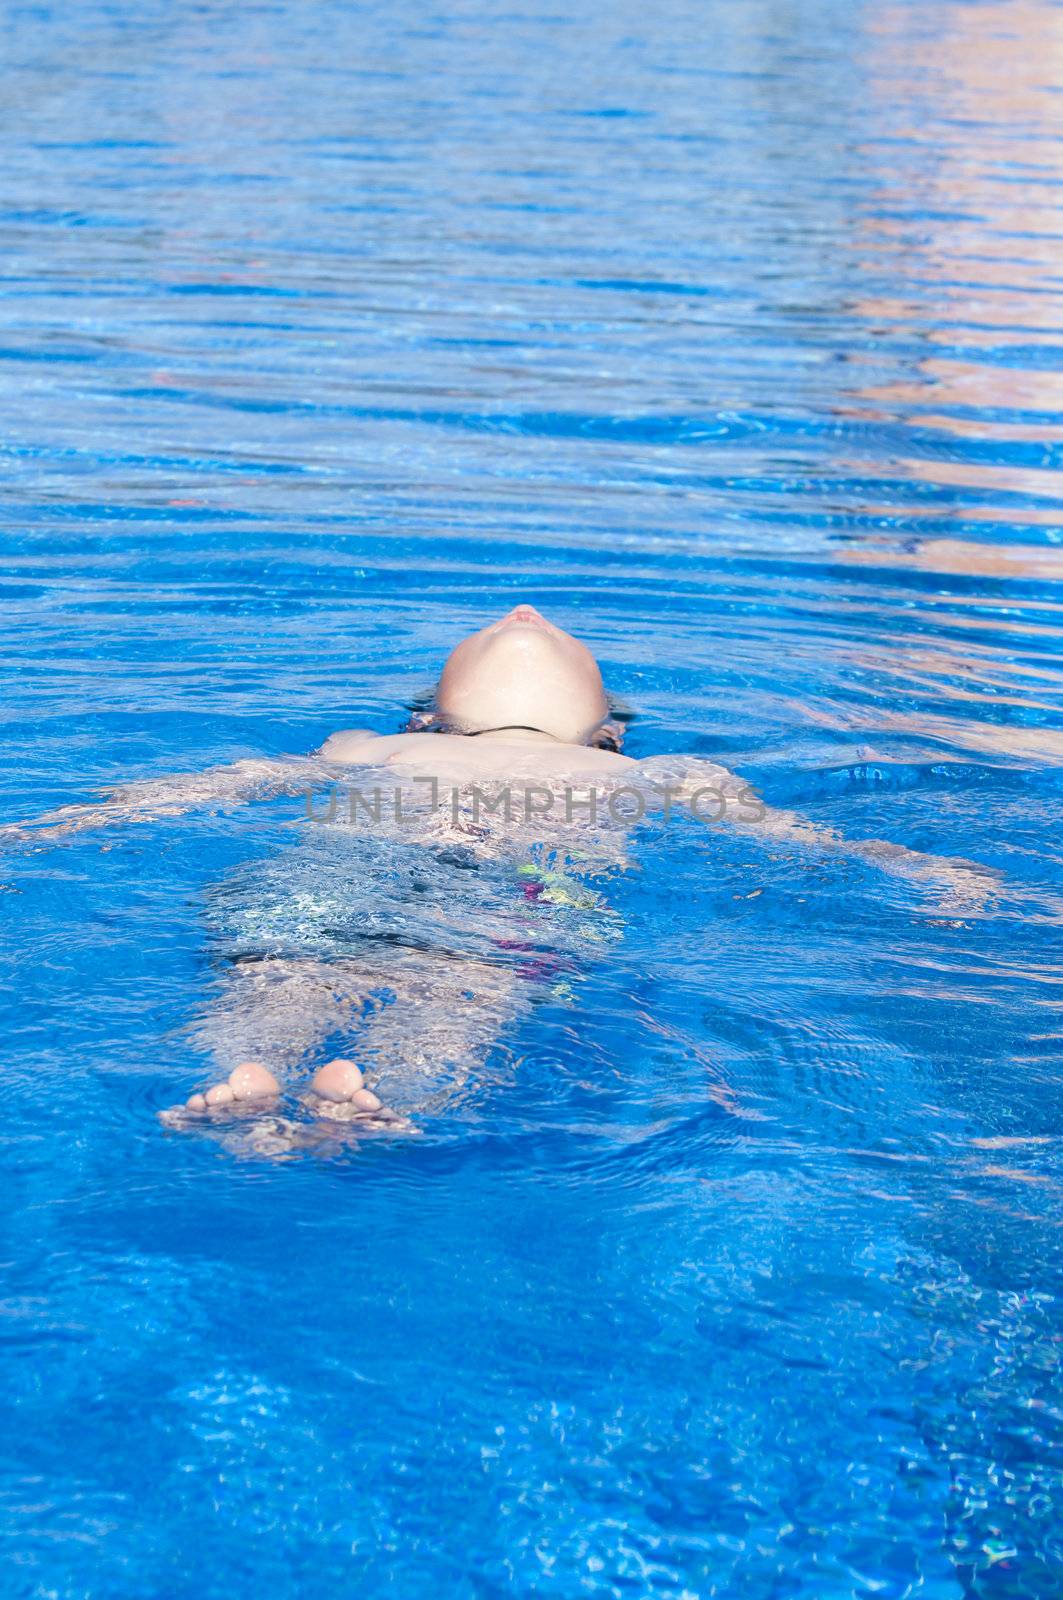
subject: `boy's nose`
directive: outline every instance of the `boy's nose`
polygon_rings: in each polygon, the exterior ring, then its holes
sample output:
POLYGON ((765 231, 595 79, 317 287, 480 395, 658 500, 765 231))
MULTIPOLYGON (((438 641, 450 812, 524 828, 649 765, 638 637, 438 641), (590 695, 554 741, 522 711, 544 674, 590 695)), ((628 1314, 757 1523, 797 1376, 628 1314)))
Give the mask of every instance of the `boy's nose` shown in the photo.
POLYGON ((519 622, 532 624, 546 622, 534 606, 522 603, 516 606, 509 615, 509 619, 519 622))

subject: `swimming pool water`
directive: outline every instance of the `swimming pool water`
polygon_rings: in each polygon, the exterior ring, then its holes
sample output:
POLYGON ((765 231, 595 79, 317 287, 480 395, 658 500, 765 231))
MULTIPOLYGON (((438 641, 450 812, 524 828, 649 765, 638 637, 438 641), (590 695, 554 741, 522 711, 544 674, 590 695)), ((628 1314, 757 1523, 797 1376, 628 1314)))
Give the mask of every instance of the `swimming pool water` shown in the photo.
MULTIPOLYGON (((278 1161, 159 1127, 156 1112, 201 1083, 218 966, 210 914, 219 894, 299 852, 292 801, 130 827, 0 856, 3 1119, 0 1517, 6 1594, 29 1597, 503 1595, 952 1600, 1063 1596, 1060 1363, 1062 595, 1061 10, 1043 0, 675 0, 531 6, 77 0, 6 7, 0 206, 0 822, 27 817, 113 781, 310 748, 344 724, 392 731, 458 636, 525 598, 589 641, 634 718, 630 754, 697 751, 828 827, 994 867, 1003 886, 981 912, 959 917, 869 866, 684 825, 643 827, 606 888, 613 939, 544 977, 477 1071, 425 1113, 421 1135, 278 1161)), ((452 922, 476 942, 475 900, 456 888, 452 922)))

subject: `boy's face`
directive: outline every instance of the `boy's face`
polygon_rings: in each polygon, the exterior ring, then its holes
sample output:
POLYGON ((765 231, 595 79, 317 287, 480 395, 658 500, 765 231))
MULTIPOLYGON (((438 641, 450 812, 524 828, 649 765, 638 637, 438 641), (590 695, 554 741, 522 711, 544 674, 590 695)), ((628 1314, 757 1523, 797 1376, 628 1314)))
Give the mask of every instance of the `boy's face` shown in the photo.
POLYGON ((468 732, 516 726, 535 728, 567 742, 582 742, 607 715, 608 707, 597 662, 584 645, 545 619, 531 605, 518 605, 509 615, 463 640, 447 659, 436 694, 437 709, 468 732))

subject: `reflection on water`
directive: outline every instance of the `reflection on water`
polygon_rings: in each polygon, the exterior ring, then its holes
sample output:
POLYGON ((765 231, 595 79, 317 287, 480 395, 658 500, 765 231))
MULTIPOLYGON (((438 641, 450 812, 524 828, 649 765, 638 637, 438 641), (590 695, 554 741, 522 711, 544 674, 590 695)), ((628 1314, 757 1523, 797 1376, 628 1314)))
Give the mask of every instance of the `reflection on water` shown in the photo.
MULTIPOLYGON (((955 500, 937 513, 950 521, 999 519, 1018 529, 1057 523, 1059 417, 1063 390, 1058 369, 1063 288, 1058 279, 1063 158, 1052 66, 1063 57, 1063 36, 1058 8, 1016 0, 1007 4, 949 8, 929 20, 921 7, 878 7, 867 25, 875 44, 868 81, 876 117, 891 127, 868 145, 881 180, 861 227, 862 270, 877 286, 853 303, 879 339, 890 340, 901 355, 900 372, 857 388, 848 415, 912 429, 912 453, 902 445, 894 467, 899 476, 940 488, 987 492, 955 500), (947 67, 941 74, 911 69, 930 46, 947 67), (961 454, 947 446, 948 437, 969 442, 961 454)), ((1043 548, 1029 540, 1004 552, 1018 578, 1025 558, 1031 576, 1055 576, 1041 566, 1043 548)), ((992 554, 974 551, 970 571, 989 574, 992 554)))
MULTIPOLYGON (((0 196, 0 696, 3 820, 40 811, 110 779, 314 747, 338 725, 395 729, 457 635, 523 597, 587 639, 634 716, 631 754, 696 750, 839 832, 986 863, 1003 886, 981 913, 959 918, 868 866, 747 838, 647 828, 604 893, 619 939, 556 973, 540 958, 537 902, 519 896, 536 963, 510 941, 512 887, 429 885, 459 953, 494 933, 511 956, 476 993, 495 1033, 410 1140, 284 1164, 235 1159, 223 1142, 160 1136, 154 1113, 201 1081, 214 973, 209 921, 227 892, 245 930, 292 936, 293 888, 345 939, 366 920, 299 850, 283 807, 131 830, 0 861, 7 1265, 0 1370, 16 1422, 0 1470, 0 1533, 19 1595, 552 1593, 1043 1600, 1059 1591, 1060 985, 1061 553, 1060 10, 1049 3, 662 0, 651 16, 623 0, 564 8, 151 0, 137 7, 7 6, 0 196)), ((433 1030, 396 1011, 391 1055, 419 1037, 429 1078, 473 962, 435 983, 427 937, 415 973, 433 1030)), ((410 932, 401 873, 377 852, 377 917, 400 948, 410 932)), ((332 973, 324 956, 312 1038, 329 1024, 332 973)))
MULTIPOLYGON (((851 544, 843 558, 858 565, 929 573, 941 578, 987 578, 1009 585, 1030 580, 1050 583, 1063 575, 1063 553, 1046 541, 1059 531, 1058 478, 1061 390, 1058 370, 1063 297, 1058 278, 1063 162, 1052 76, 1044 63, 1060 58, 1063 40, 1058 10, 1033 3, 950 8, 928 31, 926 15, 910 6, 880 7, 867 23, 875 44, 868 81, 875 118, 890 123, 891 133, 868 141, 881 181, 861 225, 862 274, 889 289, 858 295, 853 307, 880 339, 902 351, 899 374, 857 387, 844 414, 909 434, 910 445, 899 434, 889 476, 930 489, 933 503, 912 500, 910 511, 934 530, 915 535, 903 525, 904 495, 888 511, 897 531, 851 544), (912 64, 930 44, 948 64, 945 74, 912 72, 912 64), (993 523, 991 539, 977 534, 977 523, 993 523)), ((878 725, 993 756, 1058 764, 1063 738, 1056 728, 1059 683, 1054 670, 1030 659, 1030 646, 1040 655, 1058 628, 1042 619, 1019 660, 1013 648, 1014 608, 1030 605, 1028 590, 1016 590, 996 649, 953 638, 945 649, 906 638, 883 662, 888 677, 921 692, 917 711, 880 714, 878 725), (927 697, 995 707, 979 724, 927 705, 927 697)), ((965 629, 982 595, 940 587, 933 600, 937 628, 950 608, 963 613, 965 629)), ((869 475, 872 465, 856 461, 852 470, 869 475)))

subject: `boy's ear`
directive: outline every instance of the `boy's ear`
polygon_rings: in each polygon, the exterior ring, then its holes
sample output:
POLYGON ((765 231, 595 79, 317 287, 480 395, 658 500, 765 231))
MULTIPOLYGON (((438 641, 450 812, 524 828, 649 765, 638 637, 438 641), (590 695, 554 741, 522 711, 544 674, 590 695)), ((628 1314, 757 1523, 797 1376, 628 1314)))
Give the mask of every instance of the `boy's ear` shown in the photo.
POLYGON ((412 711, 403 731, 411 733, 434 731, 440 724, 438 713, 430 709, 412 711))
POLYGON ((608 750, 619 753, 622 747, 624 732, 624 724, 616 719, 611 718, 600 724, 591 737, 589 742, 592 747, 608 750))

